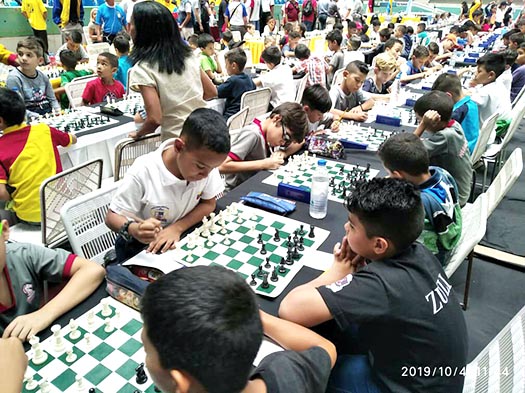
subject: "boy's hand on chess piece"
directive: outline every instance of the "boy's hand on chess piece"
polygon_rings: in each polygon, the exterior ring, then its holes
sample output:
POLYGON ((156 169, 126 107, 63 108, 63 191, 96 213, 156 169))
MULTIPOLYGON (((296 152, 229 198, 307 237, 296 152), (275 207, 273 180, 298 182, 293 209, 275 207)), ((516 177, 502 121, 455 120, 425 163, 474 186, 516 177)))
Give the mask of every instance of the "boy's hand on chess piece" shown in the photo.
POLYGON ((22 341, 25 341, 37 334, 51 324, 54 320, 49 320, 49 314, 41 309, 34 312, 16 317, 7 327, 4 331, 2 338, 16 337, 22 341))
POLYGON ((157 239, 158 234, 162 231, 161 223, 158 219, 150 218, 144 221, 132 223, 129 227, 128 230, 132 237, 144 244, 149 244, 157 239))
POLYGON ((281 154, 276 154, 274 153, 269 157, 263 160, 264 162, 264 169, 271 170, 277 169, 282 165, 284 164, 284 159, 281 154))
POLYGON ((170 225, 169 227, 163 228, 152 242, 150 242, 147 252, 155 253, 164 253, 171 249, 174 249, 177 242, 180 240, 181 232, 175 225, 170 225))
POLYGON ((421 122, 421 123, 424 128, 424 129, 428 129, 433 128, 433 126, 441 120, 441 118, 438 112, 434 110, 428 110, 423 116, 421 122))

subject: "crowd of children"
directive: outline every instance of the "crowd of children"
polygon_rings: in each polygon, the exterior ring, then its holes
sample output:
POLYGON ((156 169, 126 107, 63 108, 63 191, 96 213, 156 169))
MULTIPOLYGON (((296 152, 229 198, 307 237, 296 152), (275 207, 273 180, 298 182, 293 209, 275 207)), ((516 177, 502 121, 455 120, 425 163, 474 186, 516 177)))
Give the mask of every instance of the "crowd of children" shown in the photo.
MULTIPOLYGON (((498 112, 498 135, 503 134, 510 121, 511 104, 525 87, 525 23, 517 23, 515 29, 503 34, 499 51, 481 56, 467 91, 459 75, 444 73, 435 80, 432 91, 418 98, 413 109, 418 122, 414 131, 393 135, 382 144, 377 154, 389 177, 358 182, 345 205, 348 211, 344 238, 334 247, 332 267, 316 279, 291 290, 281 302, 278 319, 258 310, 252 290, 235 274, 218 267, 197 267, 173 272, 146 286, 142 306, 146 364, 157 386, 165 391, 270 392, 361 392, 364 385, 376 392, 398 391, 461 392, 464 372, 451 377, 419 375, 402 376, 402 367, 466 367, 467 335, 464 318, 443 269, 460 239, 462 224, 461 209, 471 197, 472 158, 483 123, 498 112), (288 350, 267 357, 254 371, 251 366, 264 333, 288 350), (306 328, 334 320, 347 339, 335 345, 306 328)), ((174 248, 184 233, 216 209, 216 198, 244 182, 258 171, 279 169, 289 156, 304 148, 307 140, 325 127, 337 132, 343 120, 365 122, 377 99, 389 98, 394 83, 404 86, 440 71, 456 50, 475 44, 481 27, 471 21, 454 27, 438 42, 429 35, 426 23, 387 25, 373 18, 368 27, 355 8, 342 10, 356 19, 343 21, 328 1, 305 0, 301 6, 294 0, 285 3, 284 35, 279 39, 279 25, 271 15, 273 0, 260 0, 263 15, 252 15, 255 3, 232 1, 225 6, 220 43, 211 31, 198 33, 204 26, 200 7, 211 16, 210 5, 181 3, 178 23, 166 5, 156 2, 134 2, 131 13, 108 0, 92 16, 91 41, 110 41, 115 52, 98 53, 94 77, 86 85, 81 104, 92 105, 122 98, 127 90, 141 93, 144 103, 139 128, 129 136, 135 139, 160 129, 163 142, 158 149, 137 159, 120 183, 106 216, 106 225, 118 235, 115 245, 117 265, 143 251, 160 254, 174 248), (241 110, 241 96, 258 88, 270 88, 269 112, 243 127, 231 139, 226 121, 241 110), (267 70, 260 74, 245 71, 251 55, 234 36, 235 30, 248 40, 258 39, 260 28, 265 46, 260 57, 267 70), (312 29, 317 16, 334 27, 324 36, 330 54, 321 57, 305 39, 305 31, 312 29), (206 108, 205 100, 216 97, 226 99, 223 113, 206 108), (299 100, 293 75, 306 76, 306 88, 299 100)), ((19 41, 15 57, 8 53, 2 58, 15 66, 0 93, 0 193, 2 218, 39 226, 38 189, 43 180, 63 170, 57 148, 77 142, 75 137, 42 124, 26 124, 26 120, 71 107, 64 89, 68 83, 93 71, 76 68, 89 60, 80 31, 67 31, 56 56, 63 69, 60 88, 53 90, 47 77, 38 68, 48 50, 39 21, 24 8, 36 36, 19 41)), ((0 221, 0 327, 4 338, 17 337, 24 340, 40 331, 95 290, 102 280, 103 268, 69 253, 7 243, 9 222, 0 221), (56 282, 69 277, 68 283, 56 298, 38 310, 41 290, 30 275, 56 282), (30 302, 12 289, 31 284, 36 300, 30 302)), ((490 29, 504 24, 505 6, 490 7, 491 16, 483 23, 490 29)))

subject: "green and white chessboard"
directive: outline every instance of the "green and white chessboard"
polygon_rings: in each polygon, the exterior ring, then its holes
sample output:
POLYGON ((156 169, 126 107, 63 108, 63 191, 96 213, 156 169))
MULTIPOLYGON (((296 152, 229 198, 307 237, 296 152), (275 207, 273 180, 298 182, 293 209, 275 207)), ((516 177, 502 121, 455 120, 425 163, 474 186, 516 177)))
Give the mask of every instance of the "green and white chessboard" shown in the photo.
POLYGON ((366 150, 373 151, 377 151, 381 144, 395 132, 385 130, 375 129, 371 127, 364 127, 355 123, 353 122, 342 122, 339 130, 337 133, 333 132, 328 132, 327 135, 334 138, 342 139, 360 144, 367 145, 366 150))
POLYGON ((44 377, 48 381, 49 393, 65 392, 70 393, 88 392, 90 388, 95 388, 96 393, 133 393, 137 390, 141 392, 153 393, 155 389, 151 378, 145 369, 148 379, 145 384, 137 384, 135 368, 146 360, 141 340, 142 321, 139 313, 111 298, 107 298, 111 312, 108 317, 114 330, 110 333, 106 333, 104 321, 107 317, 102 315, 102 304, 100 303, 91 310, 93 314, 92 323, 87 323, 91 319, 88 312, 77 319, 78 330, 81 334, 79 338, 75 340, 69 336, 70 330, 69 326, 62 327, 62 333, 65 349, 71 348, 77 359, 72 362, 65 361, 67 357, 66 350, 56 353, 53 335, 40 343, 41 347, 47 354, 47 359, 42 365, 35 365, 33 361, 33 350, 28 351, 29 364, 23 389, 23 393, 30 392, 37 393, 42 391, 38 385, 44 377), (27 389, 29 375, 37 383, 37 387, 31 390, 27 389), (82 382, 85 389, 79 391, 76 379, 77 375, 82 377, 82 382), (86 333, 90 333, 89 346, 86 339, 86 333))
MULTIPOLYGON (((367 166, 352 165, 334 161, 328 160, 326 166, 331 180, 328 199, 334 201, 343 203, 345 200, 345 195, 352 186, 352 183, 361 178, 370 179, 378 175, 379 171, 370 167, 367 172, 367 166)), ((276 170, 269 176, 262 183, 277 186, 281 183, 290 184, 297 187, 302 187, 310 189, 313 176, 317 167, 318 159, 304 154, 299 156, 294 156, 289 160, 288 164, 276 170)))
POLYGON ((118 121, 106 115, 98 113, 92 113, 90 110, 77 109, 67 110, 62 114, 58 115, 52 114, 48 114, 40 117, 30 122, 33 124, 44 123, 61 131, 71 133, 80 136, 92 133, 93 132, 102 128, 107 128, 110 126, 118 123, 118 121))
POLYGON ((224 210, 213 216, 206 222, 179 242, 176 249, 168 252, 170 258, 186 266, 207 265, 219 265, 230 269, 241 275, 257 294, 276 298, 288 285, 303 265, 302 256, 310 250, 316 250, 328 237, 329 231, 316 227, 314 229, 314 237, 310 237, 310 225, 288 218, 276 215, 237 203, 234 203, 224 210), (304 233, 297 233, 297 242, 303 237, 303 250, 298 250, 298 257, 293 260, 293 264, 285 264, 283 272, 277 272, 277 280, 272 282, 272 272, 279 268, 281 259, 287 257, 289 235, 294 242, 294 231, 300 231, 302 225, 304 233), (263 279, 258 272, 262 264, 262 272, 269 274, 267 278, 269 286, 264 289, 263 279), (262 244, 258 243, 259 234, 266 249, 266 254, 261 253, 262 244), (274 239, 277 230, 279 234, 279 240, 274 239), (254 285, 251 274, 256 274, 254 285))

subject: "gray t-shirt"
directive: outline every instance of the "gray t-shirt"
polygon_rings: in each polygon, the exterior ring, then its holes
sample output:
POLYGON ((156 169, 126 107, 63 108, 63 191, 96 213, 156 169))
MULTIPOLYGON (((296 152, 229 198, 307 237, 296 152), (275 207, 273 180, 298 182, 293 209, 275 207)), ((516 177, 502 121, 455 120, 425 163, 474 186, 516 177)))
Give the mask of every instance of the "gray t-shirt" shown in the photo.
POLYGON ((332 102, 332 109, 337 109, 343 111, 348 109, 349 110, 365 102, 366 98, 363 94, 361 90, 347 95, 343 92, 340 86, 333 86, 330 90, 329 94, 332 102))
POLYGON ((430 161, 430 165, 440 167, 448 171, 454 178, 457 184, 459 193, 459 202, 461 206, 465 205, 469 198, 472 182, 472 168, 468 146, 461 124, 455 121, 451 121, 445 129, 434 133, 428 133, 431 135, 426 139, 422 140, 429 154, 430 161))
POLYGON ((267 392, 276 393, 292 393, 296 392, 307 393, 321 393, 325 392, 331 369, 330 364, 330 358, 327 352, 320 347, 314 347, 307 350, 299 352, 291 351, 282 351, 271 354, 264 358, 259 365, 250 378, 251 380, 259 378, 263 379, 267 388, 267 392))
MULTIPOLYGON (((266 141, 261 129, 258 124, 250 124, 242 129, 237 137, 233 139, 230 150, 229 157, 234 161, 252 161, 264 159, 268 157, 268 151, 266 141)), ((240 172, 225 175, 226 188, 228 191, 239 185, 250 177, 256 172, 240 172)))
POLYGON ((335 52, 331 59, 330 64, 333 68, 331 73, 329 76, 329 84, 331 84, 333 77, 336 72, 337 71, 343 68, 344 64, 344 56, 343 52, 340 50, 336 52, 335 52))
POLYGON ((51 249, 31 244, 17 243, 6 243, 6 266, 4 270, 11 287, 10 291, 15 303, 10 307, 0 304, 0 336, 12 320, 18 316, 27 314, 35 311, 39 308, 43 291, 42 284, 44 280, 51 282, 58 283, 69 277, 71 268, 76 256, 64 250, 58 249, 51 249))

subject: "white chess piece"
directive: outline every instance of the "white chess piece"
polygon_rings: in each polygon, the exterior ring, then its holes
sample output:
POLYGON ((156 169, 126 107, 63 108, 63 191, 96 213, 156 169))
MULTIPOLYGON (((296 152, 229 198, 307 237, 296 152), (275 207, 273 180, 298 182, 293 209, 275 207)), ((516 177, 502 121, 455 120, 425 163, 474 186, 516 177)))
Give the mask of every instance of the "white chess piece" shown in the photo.
POLYGON ((104 326, 105 324, 104 331, 107 333, 111 333, 114 329, 111 323, 111 319, 110 318, 106 318, 104 321, 104 326))
POLYGON ((63 352, 65 349, 64 341, 62 336, 61 327, 60 325, 56 324, 51 327, 51 331, 53 332, 53 348, 55 352, 63 352))
POLYGON ((81 392, 84 391, 85 391, 86 387, 83 379, 80 375, 76 375, 75 377, 76 385, 76 389, 81 392))
POLYGON ((77 355, 75 354, 71 348, 70 348, 66 350, 66 353, 67 355, 65 359, 67 361, 65 362, 72 363, 77 359, 77 355))
POLYGON ((26 378, 26 380, 25 389, 29 391, 35 390, 38 386, 38 382, 34 380, 32 375, 31 375, 26 378))
POLYGON ((94 310, 89 310, 87 316, 87 322, 90 327, 94 324, 95 316, 94 310))
POLYGON ((86 333, 84 336, 85 342, 87 347, 91 347, 92 343, 91 345, 91 335, 90 333, 86 333))
POLYGON ((49 393, 51 392, 51 388, 49 382, 46 380, 48 379, 44 377, 40 382, 39 385, 40 389, 40 393, 49 393))
POLYGON ((103 298, 100 302, 102 306, 102 310, 101 315, 105 317, 109 317, 112 313, 111 309, 109 305, 109 299, 107 298, 103 298))
POLYGON ((202 223, 201 236, 206 238, 210 236, 209 225, 207 217, 205 217, 202 219, 202 223))
POLYGON ((116 309, 115 312, 114 320, 119 321, 121 316, 121 314, 120 310, 116 309))
POLYGON ((42 350, 39 337, 35 336, 32 336, 29 341, 33 351, 33 355, 32 360, 35 365, 39 365, 44 363, 47 359, 48 356, 47 353, 42 350))
POLYGON ((70 319, 69 324, 70 331, 69 336, 72 340, 76 340, 81 336, 81 332, 78 329, 78 325, 74 319, 70 319))

